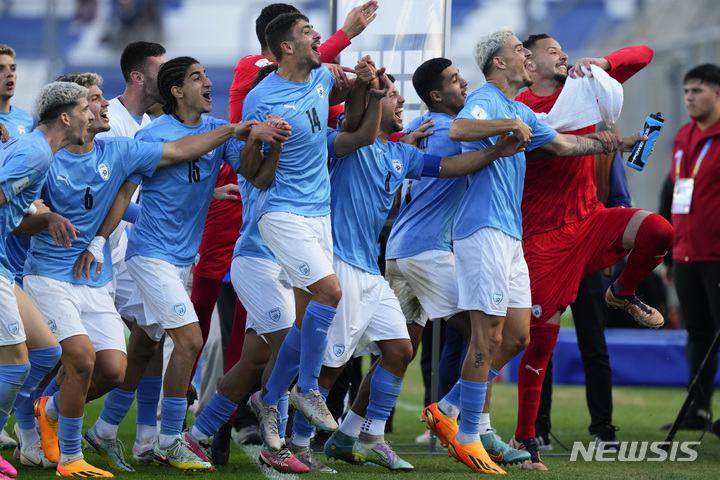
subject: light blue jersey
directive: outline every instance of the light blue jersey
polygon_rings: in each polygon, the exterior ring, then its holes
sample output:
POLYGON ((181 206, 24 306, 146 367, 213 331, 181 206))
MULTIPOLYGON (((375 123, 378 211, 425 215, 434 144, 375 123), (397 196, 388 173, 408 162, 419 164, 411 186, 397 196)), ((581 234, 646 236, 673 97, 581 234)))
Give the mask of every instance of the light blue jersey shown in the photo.
POLYGON ((259 258, 278 263, 274 256, 263 240, 259 231, 257 224, 257 218, 256 214, 258 197, 260 190, 254 187, 242 176, 238 174, 238 184, 242 201, 243 209, 243 221, 240 231, 240 236, 236 242, 233 254, 233 258, 239 255, 259 258))
POLYGON ((277 172, 269 188, 260 192, 258 197, 257 218, 268 212, 286 212, 308 217, 324 216, 330 213, 330 184, 327 168, 328 152, 326 147, 329 96, 335 79, 326 66, 311 70, 309 81, 302 83, 288 82, 274 72, 248 93, 243 105, 243 121, 252 120, 264 121, 269 114, 283 117, 292 126, 292 134, 284 143, 277 172))
MULTIPOLYGON (((18 285, 22 286, 22 272, 27 252, 30 247, 30 236, 8 235, 6 239, 8 260, 16 273, 15 280, 18 285)), ((11 139, 19 135, 29 133, 33 130, 34 122, 32 117, 26 112, 16 107, 11 106, 9 112, 0 112, 0 123, 4 124, 8 131, 11 139)))
POLYGON ((12 105, 9 112, 0 112, 0 123, 4 124, 9 133, 10 138, 14 138, 15 136, 30 133, 33 129, 34 125, 34 121, 30 114, 12 105))
POLYGON ((24 270, 24 275, 38 275, 69 283, 76 283, 99 287, 108 283, 112 278, 112 266, 109 242, 105 244, 103 254, 108 261, 104 262, 99 276, 94 265, 89 269, 90 279, 83 277, 79 281, 74 275, 74 264, 96 234, 112 204, 121 186, 130 174, 153 175, 163 153, 163 144, 139 142, 133 139, 124 137, 96 138, 92 151, 77 156, 64 149, 57 153, 40 197, 51 210, 67 218, 80 233, 69 248, 57 246, 47 230, 32 238, 24 270))
MULTIPOLYGON (((387 242, 385 259, 406 258, 430 250, 452 251, 451 242, 451 232, 455 214, 466 189, 467 176, 453 178, 438 178, 424 177, 419 181, 405 180, 401 198, 401 206, 387 242)), ((435 133, 422 139, 420 148, 426 153, 443 157, 455 156, 462 153, 461 144, 449 139, 449 128, 455 118, 442 113, 430 112, 414 119, 405 127, 407 132, 415 131, 427 118, 434 120, 435 126, 427 130, 435 133)))
POLYGON ((378 138, 373 144, 359 149, 341 158, 335 157, 333 145, 336 137, 340 132, 330 129, 327 139, 330 156, 330 165, 333 249, 335 254, 351 265, 374 274, 380 274, 377 262, 377 245, 380 234, 392 205, 395 193, 405 178, 419 179, 424 169, 424 153, 412 145, 390 142, 386 144, 378 138))
POLYGON ((37 129, 26 135, 19 135, 2 146, 0 152, 0 186, 6 198, 6 203, 0 206, 0 230, 3 240, 0 244, 0 274, 13 281, 16 272, 8 260, 6 239, 19 224, 32 203, 40 197, 40 193, 53 160, 52 151, 46 137, 41 131, 37 129))
MULTIPOLYGON (((468 190, 462 200, 455 218, 453 239, 463 239, 484 226, 496 228, 517 239, 522 241, 522 227, 521 204, 526 166, 526 155, 522 152, 509 157, 502 157, 469 176, 468 190)), ((464 107, 457 118, 488 120, 518 118, 532 128, 533 137, 525 151, 529 151, 546 144, 554 139, 557 132, 536 119, 535 114, 524 104, 510 100, 494 85, 487 83, 476 90, 467 97, 464 107)), ((462 143, 463 153, 480 150, 496 143, 498 136, 482 140, 462 143)))
MULTIPOLYGON (((130 234, 125 259, 138 255, 160 259, 173 265, 184 266, 192 264, 198 251, 209 206, 223 159, 236 171, 240 168, 240 152, 245 143, 231 139, 199 159, 158 169, 150 178, 143 178, 141 187, 140 214, 130 234)), ((136 134, 138 140, 152 142, 170 142, 186 136, 200 134, 228 123, 203 114, 200 125, 190 126, 182 124, 171 115, 166 114, 156 119, 136 134)))

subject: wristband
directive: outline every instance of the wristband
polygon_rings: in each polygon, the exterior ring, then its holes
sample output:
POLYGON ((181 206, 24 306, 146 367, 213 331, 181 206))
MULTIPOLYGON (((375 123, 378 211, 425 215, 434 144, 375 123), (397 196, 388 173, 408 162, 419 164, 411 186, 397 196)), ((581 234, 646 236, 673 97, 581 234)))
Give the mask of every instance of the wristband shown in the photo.
POLYGON ((95 236, 87 246, 86 250, 93 254, 97 263, 104 263, 104 256, 103 251, 106 240, 103 236, 95 236))
POLYGON ((34 203, 30 205, 27 212, 28 215, 33 215, 37 213, 37 208, 34 204, 34 203))

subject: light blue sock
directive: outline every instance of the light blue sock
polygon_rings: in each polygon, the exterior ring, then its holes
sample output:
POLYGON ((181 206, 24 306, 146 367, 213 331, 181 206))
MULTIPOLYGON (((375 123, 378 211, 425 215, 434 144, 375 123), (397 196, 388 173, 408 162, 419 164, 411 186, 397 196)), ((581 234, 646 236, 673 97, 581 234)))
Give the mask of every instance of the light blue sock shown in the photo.
POLYGON ((461 413, 459 427, 458 440, 462 443, 471 443, 479 441, 479 424, 483 407, 485 402, 487 387, 487 383, 479 383, 460 379, 461 391, 461 402, 460 400, 461 413), (464 433, 464 436, 459 436, 464 433), (473 440, 470 440, 471 436, 473 440))
POLYGON ((378 366, 372 376, 370 386, 370 391, 369 402, 365 417, 369 419, 374 419, 387 420, 389 417, 401 390, 403 378, 395 376, 379 366, 378 366))
POLYGON ((186 417, 187 405, 187 401, 185 397, 163 397, 161 403, 161 418, 160 435, 177 436, 182 433, 182 425, 186 417))
POLYGON ((139 384, 136 392, 137 402, 137 424, 152 426, 157 426, 157 406, 160 400, 160 395, 162 388, 162 376, 143 376, 139 384))
POLYGON ((22 364, 10 364, 0 365, 0 429, 4 427, 12 411, 13 406, 20 390, 25 382, 31 369, 30 363, 24 363, 22 364))
POLYGON ((216 392, 215 392, 211 399, 203 409, 201 413, 197 418, 194 424, 195 428, 208 437, 213 436, 219 429, 231 416, 237 410, 238 405, 216 392))
POLYGON ((286 391, 284 394, 280 396, 277 407, 279 412, 278 429, 279 438, 282 440, 286 437, 287 424, 289 417, 288 411, 289 401, 289 395, 286 391))
POLYGON ((495 368, 491 367, 490 366, 488 377, 488 382, 486 383, 490 383, 498 374, 499 373, 495 368))
POLYGON ((134 401, 135 393, 121 390, 116 388, 108 393, 103 405, 100 417, 102 420, 111 425, 119 425, 127 415, 134 401))
POLYGON ((335 308, 312 301, 310 301, 307 307, 303 318, 299 369, 297 386, 300 393, 308 393, 311 389, 318 390, 317 380, 319 376, 327 344, 327 333, 336 313, 335 308))
POLYGON ((276 362, 276 368, 274 368, 265 386, 266 393, 263 397, 263 401, 270 405, 278 405, 279 399, 288 389, 290 385, 297 375, 300 362, 301 332, 294 323, 288 332, 280 348, 276 362))
POLYGON ((59 427, 58 434, 60 453, 64 455, 75 455, 81 452, 81 445, 83 418, 82 416, 78 418, 70 418, 59 415, 58 422, 59 427))
MULTIPOLYGON (((51 347, 34 349, 28 351, 28 357, 30 365, 30 370, 24 383, 18 394, 13 407, 16 411, 29 400, 39 384, 42 380, 55 366, 59 360, 62 352, 60 345, 51 347)), ((30 410, 32 410, 32 403, 30 403, 30 410)))
POLYGON ((53 377, 45 388, 41 396, 52 396, 59 391, 59 387, 56 381, 56 377, 53 377))

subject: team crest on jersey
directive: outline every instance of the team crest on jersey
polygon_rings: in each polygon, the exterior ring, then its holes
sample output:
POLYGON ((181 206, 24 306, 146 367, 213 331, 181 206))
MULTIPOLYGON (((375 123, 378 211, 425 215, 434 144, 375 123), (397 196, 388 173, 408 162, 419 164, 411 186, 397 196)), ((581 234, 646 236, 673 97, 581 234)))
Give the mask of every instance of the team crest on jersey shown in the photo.
POLYGON ((401 161, 397 159, 393 159, 392 161, 393 167, 397 173, 402 173, 403 167, 401 161))
POLYGON ((103 163, 98 166, 98 172, 103 179, 103 180, 107 180, 109 179, 110 173, 108 168, 106 164, 103 163))
POLYGON ((496 305, 501 305, 499 304, 503 301, 504 295, 502 292, 494 292, 492 298, 493 303, 496 305))
POLYGON ((323 86, 321 84, 317 84, 316 87, 315 87, 319 97, 322 99, 324 99, 325 98, 325 94, 323 86))
POLYGON ((539 305, 533 305, 531 308, 532 315, 536 318, 540 318, 542 314, 542 307, 539 305))
POLYGON ((178 303, 173 306, 173 309, 177 315, 182 316, 184 316, 186 312, 186 308, 185 304, 181 302, 182 303, 178 303))
POLYGON ((20 125, 22 126, 18 126, 18 133, 21 134, 26 134, 26 130, 24 126, 20 125))
POLYGON ((57 325, 55 320, 54 319, 50 319, 47 323, 49 328, 52 333, 55 333, 57 329, 57 325))
POLYGON ((281 317, 281 312, 279 308, 274 308, 269 311, 269 318, 274 321, 278 321, 281 317))
POLYGON ((7 327, 9 331, 12 335, 16 335, 20 330, 20 325, 19 321, 15 320, 7 324, 7 327))
POLYGON ((309 276, 310 274, 310 268, 308 263, 306 262, 299 266, 299 270, 302 275, 305 276, 309 276))
POLYGON ((30 183, 28 175, 12 183, 11 186, 15 195, 16 196, 20 194, 29 184, 30 183))
POLYGON ((344 353, 345 349, 345 345, 343 344, 333 344, 332 350, 334 355, 337 357, 339 357, 344 353))
POLYGON ((480 106, 476 105, 471 112, 471 115, 475 118, 480 120, 484 120, 487 118, 487 114, 480 106))

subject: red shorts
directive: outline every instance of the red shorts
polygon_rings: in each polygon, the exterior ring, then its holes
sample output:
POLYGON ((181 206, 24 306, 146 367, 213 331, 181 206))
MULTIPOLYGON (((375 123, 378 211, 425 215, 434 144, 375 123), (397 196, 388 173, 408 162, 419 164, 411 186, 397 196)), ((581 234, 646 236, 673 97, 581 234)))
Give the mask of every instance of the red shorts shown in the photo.
POLYGON ((583 220, 549 231, 530 236, 524 239, 523 246, 531 283, 532 309, 531 324, 543 324, 558 311, 562 312, 575 300, 580 281, 588 275, 613 265, 630 252, 622 248, 622 236, 631 218, 639 209, 617 207, 609 209, 605 208, 597 209, 583 220))

